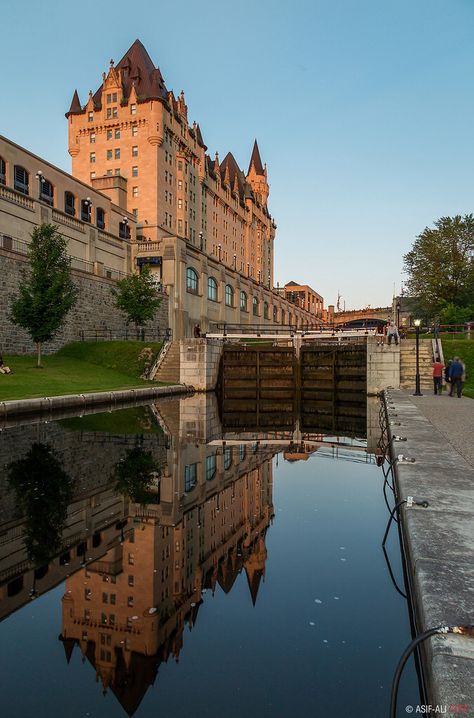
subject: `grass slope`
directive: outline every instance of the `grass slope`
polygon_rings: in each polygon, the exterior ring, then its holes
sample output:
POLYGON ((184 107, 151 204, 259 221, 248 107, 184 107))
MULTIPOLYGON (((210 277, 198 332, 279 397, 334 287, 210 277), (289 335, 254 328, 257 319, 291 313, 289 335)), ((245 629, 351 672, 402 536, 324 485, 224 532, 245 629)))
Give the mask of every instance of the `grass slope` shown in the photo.
POLYGON ((459 356, 466 366, 466 380, 463 393, 467 396, 474 398, 474 340, 455 340, 442 338, 442 342, 445 364, 455 356, 459 356))
POLYGON ((160 343, 124 342, 85 342, 68 345, 55 354, 42 357, 44 369, 36 369, 36 356, 4 356, 5 363, 14 371, 11 375, 0 375, 0 400, 29 398, 130 388, 148 384, 140 378, 145 362, 143 351, 147 346, 155 353, 160 349, 160 343))

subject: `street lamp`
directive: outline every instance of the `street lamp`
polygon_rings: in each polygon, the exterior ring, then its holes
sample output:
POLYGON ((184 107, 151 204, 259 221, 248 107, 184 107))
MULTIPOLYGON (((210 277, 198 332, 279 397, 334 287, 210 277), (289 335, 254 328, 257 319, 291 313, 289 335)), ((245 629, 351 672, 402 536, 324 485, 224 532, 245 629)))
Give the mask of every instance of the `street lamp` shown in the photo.
POLYGON ((416 330, 416 364, 415 385, 415 389, 414 396, 422 396, 420 389, 420 383, 419 360, 419 336, 421 320, 415 318, 414 323, 416 330))
POLYGON ((401 305, 400 301, 397 301, 396 305, 397 317, 397 327, 399 330, 400 326, 400 315, 401 305))

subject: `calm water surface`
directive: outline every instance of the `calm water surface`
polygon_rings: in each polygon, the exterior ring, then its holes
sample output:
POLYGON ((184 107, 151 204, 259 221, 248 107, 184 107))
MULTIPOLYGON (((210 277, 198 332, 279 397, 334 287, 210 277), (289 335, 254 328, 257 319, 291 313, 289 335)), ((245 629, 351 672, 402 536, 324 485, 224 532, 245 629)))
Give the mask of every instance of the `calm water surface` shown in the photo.
MULTIPOLYGON (((330 437, 313 433, 303 445, 287 434, 222 434, 215 398, 198 396, 151 406, 8 428, 0 433, 0 704, 2 716, 49 717, 187 716, 266 717, 321 715, 379 717, 388 716, 388 696, 394 668, 410 636, 407 605, 391 584, 380 545, 388 516, 382 493, 382 474, 365 448, 365 437, 330 437)), ((408 665, 402 682, 399 706, 419 703, 414 665, 408 665)), ((395 576, 403 577, 395 530, 388 545, 395 576)))

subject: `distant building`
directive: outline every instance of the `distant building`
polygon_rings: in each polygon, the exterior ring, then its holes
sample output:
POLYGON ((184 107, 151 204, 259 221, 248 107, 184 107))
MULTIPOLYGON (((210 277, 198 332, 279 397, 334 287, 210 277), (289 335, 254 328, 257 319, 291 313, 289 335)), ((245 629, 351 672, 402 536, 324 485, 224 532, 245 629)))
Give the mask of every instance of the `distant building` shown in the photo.
POLYGON ((308 312, 313 316, 322 319, 323 317, 323 297, 307 285, 300 285, 293 281, 291 281, 283 287, 284 296, 292 303, 308 312))

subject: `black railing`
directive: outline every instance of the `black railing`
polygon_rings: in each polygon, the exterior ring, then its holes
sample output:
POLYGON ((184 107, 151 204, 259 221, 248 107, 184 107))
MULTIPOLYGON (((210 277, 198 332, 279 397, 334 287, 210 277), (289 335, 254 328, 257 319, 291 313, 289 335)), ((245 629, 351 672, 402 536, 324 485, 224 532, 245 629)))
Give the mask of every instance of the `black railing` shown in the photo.
POLYGON ((159 329, 139 328, 138 330, 132 327, 124 330, 115 330, 104 327, 90 330, 80 330, 79 335, 80 341, 93 341, 97 342, 102 341, 157 341, 166 342, 172 340, 172 332, 171 328, 159 329))

